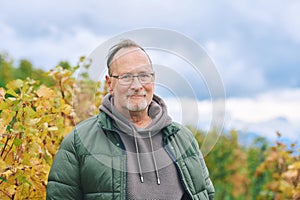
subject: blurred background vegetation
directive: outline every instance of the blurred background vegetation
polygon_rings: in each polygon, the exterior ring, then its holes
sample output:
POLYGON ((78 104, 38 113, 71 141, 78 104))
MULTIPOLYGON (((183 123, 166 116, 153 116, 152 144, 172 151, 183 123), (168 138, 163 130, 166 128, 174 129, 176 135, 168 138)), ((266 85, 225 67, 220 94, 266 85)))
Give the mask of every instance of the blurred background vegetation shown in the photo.
MULTIPOLYGON (((45 199, 48 173, 54 156, 64 136, 69 133, 76 124, 82 120, 97 113, 103 97, 107 90, 103 87, 103 91, 99 91, 101 84, 90 80, 84 72, 75 78, 74 74, 79 67, 80 63, 84 63, 84 58, 80 58, 77 66, 70 66, 68 62, 61 62, 52 70, 48 72, 35 68, 29 60, 22 60, 16 65, 13 59, 3 52, 0 56, 0 199, 45 199)), ((222 134, 213 149, 205 158, 216 190, 216 200, 273 199, 279 200, 294 199, 300 199, 300 150, 293 144, 286 146, 280 139, 282 133, 276 133, 279 141, 274 141, 275 145, 270 145, 264 137, 255 138, 246 146, 239 143, 239 134, 235 129, 222 134)), ((189 127, 195 135, 200 146, 205 137, 205 133, 192 127, 189 127)))

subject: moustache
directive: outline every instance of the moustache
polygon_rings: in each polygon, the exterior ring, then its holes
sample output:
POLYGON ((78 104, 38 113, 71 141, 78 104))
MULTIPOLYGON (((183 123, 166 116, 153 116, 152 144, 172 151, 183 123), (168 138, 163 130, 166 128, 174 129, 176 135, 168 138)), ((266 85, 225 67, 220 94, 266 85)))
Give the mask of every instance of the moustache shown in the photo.
POLYGON ((144 96, 148 93, 144 92, 137 92, 139 93, 135 92, 128 92, 126 95, 127 97, 135 95, 140 96, 144 96))

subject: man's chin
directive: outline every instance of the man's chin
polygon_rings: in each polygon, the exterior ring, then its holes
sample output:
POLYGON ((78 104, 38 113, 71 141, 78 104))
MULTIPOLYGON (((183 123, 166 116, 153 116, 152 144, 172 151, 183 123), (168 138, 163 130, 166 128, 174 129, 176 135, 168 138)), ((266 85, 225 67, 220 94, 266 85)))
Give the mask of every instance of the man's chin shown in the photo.
POLYGON ((132 103, 128 102, 127 107, 128 110, 133 112, 144 111, 146 108, 147 110, 147 102, 137 103, 132 103))

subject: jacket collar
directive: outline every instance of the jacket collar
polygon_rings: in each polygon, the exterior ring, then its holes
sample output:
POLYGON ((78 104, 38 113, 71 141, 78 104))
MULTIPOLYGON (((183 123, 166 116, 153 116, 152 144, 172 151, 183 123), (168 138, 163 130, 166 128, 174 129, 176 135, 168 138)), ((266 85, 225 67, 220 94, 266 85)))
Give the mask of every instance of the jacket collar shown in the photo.
POLYGON ((177 123, 172 122, 172 123, 163 129, 162 134, 163 132, 163 137, 166 138, 164 137, 168 137, 172 135, 177 133, 180 129, 176 124, 177 123))
POLYGON ((103 112, 100 112, 97 117, 98 118, 98 122, 101 127, 106 130, 112 131, 112 126, 110 118, 103 112))

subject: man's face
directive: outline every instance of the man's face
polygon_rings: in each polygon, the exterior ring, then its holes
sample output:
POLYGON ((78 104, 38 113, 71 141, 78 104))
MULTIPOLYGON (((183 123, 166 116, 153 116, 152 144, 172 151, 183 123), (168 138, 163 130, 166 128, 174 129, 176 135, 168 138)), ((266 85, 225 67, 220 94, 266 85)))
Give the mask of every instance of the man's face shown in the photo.
MULTIPOLYGON (((125 115, 129 115, 129 111, 137 112, 135 111, 145 111, 148 107, 151 101, 153 96, 154 84, 153 82, 146 84, 142 85, 136 77, 135 77, 130 85, 124 85, 120 84, 118 79, 111 77, 107 76, 106 79, 109 87, 109 91, 114 97, 114 105, 117 110, 125 115)), ((138 48, 133 47, 131 48, 124 48, 118 51, 114 57, 111 66, 111 75, 116 76, 121 76, 127 74, 138 75, 142 73, 151 73, 153 72, 150 61, 145 52, 138 48)))

